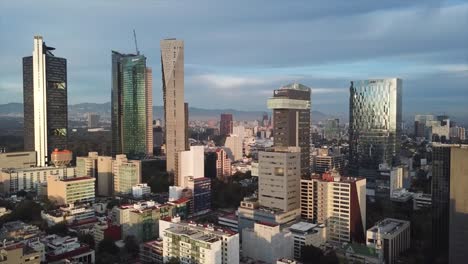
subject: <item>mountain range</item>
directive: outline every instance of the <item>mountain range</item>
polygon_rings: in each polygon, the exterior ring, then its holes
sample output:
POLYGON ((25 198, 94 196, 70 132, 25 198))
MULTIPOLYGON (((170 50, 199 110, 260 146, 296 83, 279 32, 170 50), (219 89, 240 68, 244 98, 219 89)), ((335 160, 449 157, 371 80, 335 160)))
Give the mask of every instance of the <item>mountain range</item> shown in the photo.
MULTIPOLYGON (((235 120, 259 120, 266 111, 249 111, 230 109, 208 109, 193 107, 189 107, 189 120, 218 120, 221 113, 232 113, 235 120)), ((106 103, 83 103, 71 105, 68 106, 70 119, 78 119, 83 117, 86 113, 90 112, 99 114, 104 119, 109 119, 110 117, 111 106, 110 101, 106 103)), ((0 117, 23 117, 23 103, 9 103, 7 104, 0 104, 0 117)), ((314 122, 322 121, 330 117, 320 111, 312 111, 311 115, 314 122)), ((153 119, 163 119, 163 106, 153 106, 153 119)))

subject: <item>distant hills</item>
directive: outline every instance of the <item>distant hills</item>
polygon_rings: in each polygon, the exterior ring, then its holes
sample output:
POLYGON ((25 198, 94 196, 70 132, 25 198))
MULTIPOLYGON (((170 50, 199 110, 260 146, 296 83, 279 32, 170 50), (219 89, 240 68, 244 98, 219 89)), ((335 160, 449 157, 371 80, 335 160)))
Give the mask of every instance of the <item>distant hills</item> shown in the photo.
MULTIPOLYGON (((193 107, 189 107, 189 119, 192 120, 213 120, 211 119, 219 120, 221 113, 228 113, 233 114, 234 120, 260 120, 264 112, 265 111, 246 111, 231 109, 208 109, 193 107)), ((69 119, 75 119, 83 117, 86 113, 91 112, 99 114, 103 118, 110 118, 111 105, 109 101, 106 103, 84 103, 69 105, 69 119)), ((0 117, 23 117, 23 103, 9 103, 7 104, 0 104, 0 117)), ((328 118, 327 114, 317 111, 312 111, 312 118, 314 122, 322 121, 328 118)), ((153 106, 153 119, 163 119, 163 106, 153 106)))

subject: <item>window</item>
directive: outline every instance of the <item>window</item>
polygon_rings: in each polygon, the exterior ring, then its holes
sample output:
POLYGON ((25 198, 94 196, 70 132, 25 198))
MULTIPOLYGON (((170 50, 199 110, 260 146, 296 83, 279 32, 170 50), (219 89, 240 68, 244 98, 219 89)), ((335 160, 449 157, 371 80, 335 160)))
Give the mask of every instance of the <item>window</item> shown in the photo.
POLYGON ((51 89, 56 89, 65 90, 66 88, 66 83, 64 82, 48 82, 48 87, 51 89))
POLYGON ((56 136, 66 136, 67 134, 67 129, 65 128, 58 128, 57 129, 53 129, 49 132, 53 135, 56 136))

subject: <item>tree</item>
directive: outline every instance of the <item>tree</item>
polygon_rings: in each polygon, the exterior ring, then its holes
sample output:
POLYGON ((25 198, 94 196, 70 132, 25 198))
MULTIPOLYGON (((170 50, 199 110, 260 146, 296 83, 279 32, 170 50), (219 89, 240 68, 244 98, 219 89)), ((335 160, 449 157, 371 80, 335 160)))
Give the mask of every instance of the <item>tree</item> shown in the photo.
POLYGON ((93 236, 89 234, 81 234, 83 235, 79 235, 78 238, 80 242, 89 245, 93 250, 95 247, 95 241, 93 236))
POLYGON ((117 255, 106 252, 100 253, 98 252, 97 256, 96 257, 96 264, 110 264, 119 263, 119 256, 117 255))
POLYGON ((104 253, 108 253, 112 255, 116 255, 119 253, 119 249, 115 244, 113 240, 109 238, 104 238, 98 245, 98 251, 100 254, 104 253))
POLYGON ((63 236, 67 235, 68 231, 68 229, 65 221, 64 221, 50 227, 46 229, 46 233, 49 234, 55 234, 63 236))
POLYGON ((134 236, 126 236, 124 240, 125 246, 126 251, 134 257, 135 257, 138 255, 139 251, 139 246, 134 236))
POLYGON ((301 249, 301 259, 302 263, 307 264, 335 264, 339 263, 339 261, 335 251, 331 250, 330 250, 325 253, 320 249, 311 245, 306 245, 308 246, 303 246, 301 249))

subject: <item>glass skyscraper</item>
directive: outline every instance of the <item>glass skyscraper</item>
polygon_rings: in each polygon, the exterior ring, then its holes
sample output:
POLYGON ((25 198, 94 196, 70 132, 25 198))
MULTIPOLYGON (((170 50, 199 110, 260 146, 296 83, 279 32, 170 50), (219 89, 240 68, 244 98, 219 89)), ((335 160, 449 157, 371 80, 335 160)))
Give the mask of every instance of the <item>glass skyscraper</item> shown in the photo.
POLYGON ((146 78, 147 71, 146 64, 146 57, 142 55, 126 54, 122 54, 112 50, 112 149, 112 155, 125 154, 131 157, 137 157, 144 156, 147 152, 147 111, 148 104, 146 78))
POLYGON ((399 163, 400 140, 402 117, 402 79, 392 78, 390 79, 381 79, 354 81, 351 82, 350 93, 350 122, 349 126, 350 158, 350 173, 355 176, 366 177, 368 188, 374 189, 375 180, 380 164, 386 164, 391 166, 399 163))

